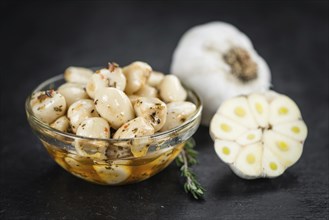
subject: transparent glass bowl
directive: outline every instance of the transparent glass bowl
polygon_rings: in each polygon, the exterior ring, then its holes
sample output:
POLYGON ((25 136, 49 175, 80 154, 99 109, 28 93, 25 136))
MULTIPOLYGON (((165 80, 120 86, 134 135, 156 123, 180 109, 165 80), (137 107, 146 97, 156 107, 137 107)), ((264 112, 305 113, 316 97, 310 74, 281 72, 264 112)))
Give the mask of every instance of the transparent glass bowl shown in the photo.
POLYGON ((45 81, 39 85, 27 99, 25 105, 28 122, 35 133, 47 150, 50 155, 59 165, 72 174, 85 180, 95 183, 106 185, 122 185, 141 181, 149 178, 167 167, 176 157, 180 152, 186 142, 196 131, 200 123, 201 117, 202 105, 200 99, 196 93, 186 88, 188 93, 188 100, 197 106, 195 113, 180 126, 170 130, 152 135, 138 138, 124 139, 99 139, 82 137, 72 134, 59 131, 52 128, 35 117, 30 106, 31 95, 37 91, 58 88, 61 84, 65 83, 63 75, 58 75, 45 81), (142 156, 134 157, 129 146, 133 146, 139 149, 144 149, 146 153, 142 156))

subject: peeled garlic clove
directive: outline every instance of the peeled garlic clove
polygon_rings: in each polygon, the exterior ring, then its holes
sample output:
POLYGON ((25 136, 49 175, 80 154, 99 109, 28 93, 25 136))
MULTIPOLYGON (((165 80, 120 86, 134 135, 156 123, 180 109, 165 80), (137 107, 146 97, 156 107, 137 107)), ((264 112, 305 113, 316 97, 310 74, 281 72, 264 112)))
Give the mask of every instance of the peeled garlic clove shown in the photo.
MULTIPOLYGON (((138 117, 122 125, 116 132, 113 137, 115 139, 121 139, 132 138, 141 137, 154 134, 154 129, 146 119, 142 117, 138 117)), ((147 152, 151 142, 152 142, 152 139, 147 139, 143 138, 141 139, 136 139, 127 144, 128 143, 124 143, 123 142, 122 147, 130 147, 131 151, 134 156, 135 157, 139 157, 144 156, 147 152)))
POLYGON ((164 77, 164 74, 160 72, 154 71, 152 71, 149 78, 147 82, 147 84, 153 87, 157 87, 160 84, 164 77))
POLYGON ((122 139, 140 137, 154 134, 154 129, 145 118, 142 117, 138 117, 134 119, 127 122, 120 127, 115 133, 113 137, 115 139, 122 139))
POLYGON ((215 142, 215 150, 217 154, 224 162, 229 164, 232 170, 241 177, 247 179, 263 177, 275 177, 280 175, 289 167, 296 163, 302 154, 304 141, 307 135, 307 128, 304 122, 301 118, 301 114, 297 105, 289 97, 270 91, 250 94, 246 98, 251 112, 248 112, 257 124, 257 127, 248 125, 244 118, 234 117, 232 110, 238 105, 245 106, 245 101, 240 97, 236 97, 224 102, 218 110, 211 121, 210 130, 211 136, 215 142))
POLYGON ((182 124, 193 115, 196 110, 196 106, 193 103, 189 102, 172 102, 168 104, 167 105, 167 114, 166 121, 164 125, 161 129, 161 131, 165 131, 176 127, 182 124))
POLYGON ((254 117, 259 126, 264 128, 268 126, 269 120, 269 104, 265 97, 263 95, 259 94, 252 94, 248 96, 248 100, 249 106, 254 117))
POLYGON ((269 130, 264 133, 263 142, 264 140, 264 145, 276 155, 279 160, 285 167, 289 167, 290 166, 297 162, 300 157, 302 153, 303 147, 302 143, 285 136, 269 130))
POLYGON ((73 83, 65 83, 58 88, 58 92, 63 95, 66 101, 66 103, 68 107, 73 103, 81 99, 85 99, 89 98, 87 93, 86 92, 85 87, 83 84, 73 83))
POLYGON ((248 94, 252 92, 256 92, 263 91, 269 88, 271 77, 269 67, 261 56, 257 53, 248 37, 235 27, 227 23, 221 22, 211 22, 205 24, 196 26, 187 31, 180 40, 174 52, 171 67, 171 72, 179 77, 184 83, 184 84, 198 93, 203 101, 202 123, 208 126, 212 117, 222 102, 232 97, 243 94, 248 94))
POLYGON ((99 179, 98 175, 96 173, 89 164, 86 164, 86 160, 81 157, 74 154, 69 153, 64 159, 65 163, 68 165, 64 167, 68 167, 69 171, 74 175, 83 179, 85 179, 92 182, 99 179))
POLYGON ((134 95, 142 97, 151 97, 155 98, 158 96, 158 92, 157 89, 146 84, 147 85, 145 85, 139 90, 135 93, 134 94, 134 95))
POLYGON ((64 132, 68 132, 68 131, 70 128, 70 123, 68 118, 64 115, 65 116, 62 116, 57 119, 51 124, 50 123, 50 127, 51 127, 60 131, 64 132))
POLYGON ((129 99, 133 106, 135 104, 139 97, 140 99, 140 96, 136 95, 131 95, 127 97, 129 98, 129 99))
POLYGON ((275 125, 273 126, 273 130, 284 135, 285 135, 298 141, 303 141, 306 139, 307 133, 307 128, 305 123, 301 120, 297 120, 297 121, 290 122, 282 124, 275 125))
MULTIPOLYGON (((108 122, 104 119, 100 117, 92 117, 84 120, 78 128, 76 134, 76 135, 91 138, 97 138, 108 139, 110 136, 110 128, 108 122)), ((88 157, 93 158, 102 159, 106 159, 107 142, 105 141, 77 139, 75 142, 75 148, 79 155, 88 157)))
POLYGON ((213 117, 213 118, 210 125, 210 133, 213 138, 214 139, 233 140, 235 140, 248 130, 247 129, 247 128, 240 125, 232 120, 227 118, 224 116, 217 114, 213 117))
POLYGON ((89 81, 88 82, 86 88, 86 90, 88 94, 91 98, 94 98, 95 96, 96 91, 97 91, 103 88, 109 87, 109 81, 106 75, 101 72, 99 72, 94 74, 93 74, 89 81))
POLYGON ((270 114, 269 121, 271 125, 275 125, 281 123, 294 121, 300 118, 301 114, 299 109, 295 102, 288 97, 283 95, 281 95, 273 100, 270 105, 270 114))
POLYGON ((220 158, 220 159, 226 163, 233 163, 236 159, 237 156, 241 149, 241 146, 235 142, 231 141, 224 141, 217 139, 215 141, 215 151, 220 158))
POLYGON ((130 167, 122 165, 117 165, 113 164, 109 165, 95 164, 97 165, 93 165, 93 167, 96 172, 103 181, 108 184, 118 184, 122 183, 127 179, 128 179, 131 173, 131 171, 130 167))
POLYGON ((77 129, 82 122, 83 121, 88 118, 98 116, 98 114, 95 108, 94 102, 92 100, 88 99, 82 99, 73 103, 69 108, 67 113, 67 117, 69 118, 72 130, 74 133, 78 130, 77 129))
MULTIPOLYGON (((126 158, 133 157, 131 150, 132 149, 128 146, 125 146, 125 144, 121 144, 124 146, 118 146, 114 145, 108 146, 106 153, 106 157, 109 159, 116 159, 114 160, 121 158, 126 158)), ((119 142, 118 145, 121 145, 119 142)))
POLYGON ((52 90, 49 90, 45 91, 40 91, 33 94, 31 98, 30 104, 33 112, 36 117, 42 121, 48 124, 54 122, 56 119, 65 114, 66 110, 66 103, 65 98, 61 94, 56 91, 52 90))
POLYGON ((239 176, 243 178, 252 179, 261 176, 262 172, 262 146, 260 143, 256 143, 242 148, 236 159, 234 163, 234 167, 233 171, 239 176))
POLYGON ((86 84, 89 80, 93 73, 93 71, 89 69, 80 67, 69 67, 65 70, 64 75, 64 77, 67 82, 75 83, 86 84))
POLYGON ((239 124, 245 127, 251 128, 255 128, 259 127, 253 116, 249 108, 248 103, 246 97, 238 97, 234 99, 230 99, 223 103, 221 107, 218 112, 218 113, 223 115, 233 120, 239 124))
POLYGON ((110 136, 110 128, 108 122, 104 119, 100 117, 92 117, 84 120, 80 125, 77 130, 76 135, 82 136, 90 138, 99 138, 108 139, 110 136))
POLYGON ((157 98, 143 97, 139 97, 141 98, 138 98, 134 105, 134 109, 137 116, 145 118, 154 128, 155 132, 160 130, 164 125, 166 121, 167 115, 167 108, 166 104, 159 99, 157 98))
POLYGON ((138 91, 144 85, 145 85, 151 73, 152 69, 147 63, 137 61, 123 68, 123 72, 127 80, 125 91, 128 95, 130 95, 138 91))
POLYGON ((129 99, 125 93, 118 89, 110 87, 109 87, 98 90, 95 95, 95 106, 98 112, 101 116, 107 120, 112 128, 117 129, 125 123, 130 120, 134 118, 135 114, 131 103, 129 99))
POLYGON ((187 95, 187 93, 181 84, 178 78, 174 75, 166 75, 161 82, 159 86, 160 94, 161 98, 166 102, 172 102, 183 101, 186 99, 187 95))
POLYGON ((124 75, 122 70, 117 64, 113 63, 109 63, 109 66, 107 75, 109 82, 109 87, 117 88, 118 89, 122 91, 124 91, 126 86, 126 80, 127 82, 125 75, 124 75))

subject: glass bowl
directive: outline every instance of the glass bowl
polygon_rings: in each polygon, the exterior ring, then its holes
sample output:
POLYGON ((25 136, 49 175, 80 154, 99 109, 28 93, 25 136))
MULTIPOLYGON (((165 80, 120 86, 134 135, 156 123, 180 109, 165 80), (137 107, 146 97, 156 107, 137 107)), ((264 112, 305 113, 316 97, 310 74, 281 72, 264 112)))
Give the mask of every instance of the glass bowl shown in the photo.
POLYGON ((167 167, 176 157, 181 151, 184 145, 196 131, 200 123, 201 117, 202 105, 199 96, 193 91, 185 87, 188 94, 187 100, 195 104, 197 108, 194 114, 180 126, 167 131, 137 138, 123 139, 104 139, 88 138, 69 133, 65 133, 52 128, 47 124, 41 121, 34 115, 30 106, 31 95, 37 91, 57 88, 66 81, 62 74, 47 80, 39 85, 26 100, 25 107, 28 121, 32 129, 45 147, 52 158, 63 168, 70 173, 85 180, 98 184, 109 185, 122 185, 141 181, 149 178, 167 167), (133 148, 141 150, 145 153, 137 157, 132 154, 133 148))

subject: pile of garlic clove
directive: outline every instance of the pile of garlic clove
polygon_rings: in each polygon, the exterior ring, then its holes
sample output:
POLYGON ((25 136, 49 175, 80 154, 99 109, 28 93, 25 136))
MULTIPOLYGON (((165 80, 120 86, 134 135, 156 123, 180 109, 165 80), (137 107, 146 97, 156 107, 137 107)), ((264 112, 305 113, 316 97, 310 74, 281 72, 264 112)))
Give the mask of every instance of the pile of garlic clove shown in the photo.
MULTIPOLYGON (((32 95, 30 105, 35 116, 55 129, 85 137, 91 138, 110 139, 108 138, 122 139, 147 136, 174 128, 184 123, 195 112, 196 107, 193 103, 186 101, 187 93, 177 77, 173 75, 167 75, 152 70, 151 66, 144 62, 136 61, 122 68, 117 63, 109 63, 108 68, 103 68, 94 72, 90 69, 79 67, 70 67, 65 70, 64 77, 66 82, 56 90, 38 91, 32 95)), ((92 143, 79 140, 75 144, 76 152, 81 156, 88 156, 92 158, 105 159, 114 152, 107 151, 107 147, 96 141, 92 143)), ((149 144, 131 143, 132 146, 125 146, 123 155, 127 155, 127 148, 133 156, 138 157, 145 155, 149 144)), ((123 153, 116 151, 118 155, 123 153)))
POLYGON ((307 128, 302 118, 301 113, 296 103, 287 96, 271 91, 260 93, 253 93, 247 96, 239 96, 226 100, 220 107, 212 119, 210 126, 210 134, 215 143, 215 151, 221 160, 230 165, 231 169, 239 176, 246 179, 251 179, 263 177, 276 177, 280 175, 289 167, 298 161, 303 151, 303 145, 307 135, 307 128))

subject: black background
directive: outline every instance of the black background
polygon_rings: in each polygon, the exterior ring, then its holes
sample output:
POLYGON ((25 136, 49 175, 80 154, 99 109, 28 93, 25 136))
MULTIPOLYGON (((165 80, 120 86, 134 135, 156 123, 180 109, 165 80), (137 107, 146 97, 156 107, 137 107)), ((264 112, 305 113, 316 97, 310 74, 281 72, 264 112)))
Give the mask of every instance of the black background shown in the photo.
POLYGON ((328 219, 328 32, 328 2, 287 2, 281 1, 271 2, 249 1, 189 2, 113 2, 81 3, 75 2, 46 4, 41 2, 29 3, 1 3, 1 130, 0 219, 6 219, 105 219, 300 219, 328 219), (250 37, 258 51, 267 61, 272 71, 274 89, 293 98, 299 105, 309 129, 309 135, 306 141, 303 155, 298 163, 278 178, 249 181, 239 179, 214 154, 213 145, 208 133, 208 128, 201 126, 195 136, 200 162, 194 169, 207 190, 204 201, 195 201, 184 193, 179 171, 173 164, 159 174, 146 181, 137 184, 118 187, 109 187, 90 184, 68 174, 52 161, 27 124, 24 108, 25 98, 40 82, 63 71, 68 65, 93 66, 105 65, 109 61, 116 61, 123 66, 138 59, 148 62, 156 69, 168 72, 172 54, 181 35, 192 26, 214 20, 226 21, 235 25, 250 37))

